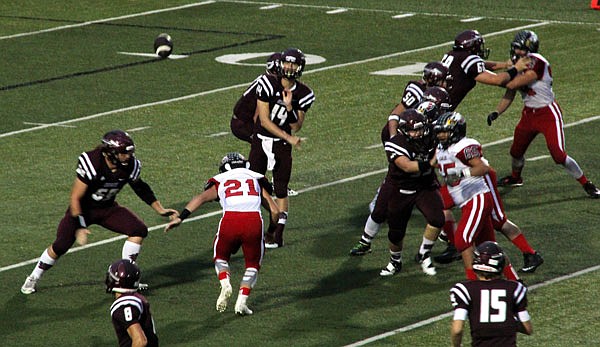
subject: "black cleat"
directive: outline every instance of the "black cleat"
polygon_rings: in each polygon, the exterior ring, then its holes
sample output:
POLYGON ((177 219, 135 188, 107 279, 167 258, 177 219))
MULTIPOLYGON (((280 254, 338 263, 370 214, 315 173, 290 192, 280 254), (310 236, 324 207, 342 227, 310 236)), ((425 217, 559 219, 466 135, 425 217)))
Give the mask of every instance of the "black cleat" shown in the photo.
POLYGON ((443 264, 448 264, 461 259, 462 257, 461 255, 453 245, 449 244, 447 248, 439 255, 433 257, 433 260, 438 263, 443 264))
POLYGON ((524 265, 522 269, 519 271, 526 273, 534 273, 537 268, 538 267, 543 264, 544 260, 542 256, 537 252, 534 253, 524 254, 524 265))
POLYGON ((513 177, 512 175, 508 175, 497 182, 498 186, 511 187, 519 187, 523 185, 523 180, 521 177, 517 178, 513 177))
POLYGON ((350 250, 350 255, 357 256, 361 256, 371 252, 371 247, 370 243, 366 243, 361 240, 350 250))
POLYGON ((587 182, 587 183, 583 185, 583 187, 585 191, 590 197, 595 199, 600 198, 600 190, 590 181, 587 182))

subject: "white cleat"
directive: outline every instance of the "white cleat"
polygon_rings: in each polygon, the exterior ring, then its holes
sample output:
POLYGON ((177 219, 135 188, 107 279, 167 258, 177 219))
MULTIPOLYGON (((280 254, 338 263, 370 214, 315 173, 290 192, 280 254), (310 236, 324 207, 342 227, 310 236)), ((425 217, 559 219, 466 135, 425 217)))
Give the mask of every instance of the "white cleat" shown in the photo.
POLYGON ((249 309, 247 305, 246 304, 245 300, 241 300, 241 297, 238 297, 238 300, 236 301, 235 308, 235 314, 240 316, 251 315, 253 314, 253 311, 249 309))
POLYGON ((232 293, 232 288, 230 284, 228 284, 221 287, 221 291, 216 303, 216 310, 219 312, 223 312, 226 310, 228 303, 228 299, 231 297, 232 293))
POLYGON ((280 247, 278 243, 272 242, 274 243, 265 243, 265 248, 270 249, 275 249, 280 247))
POLYGON ((27 295, 32 294, 36 292, 36 286, 39 279, 32 276, 28 276, 25 281, 22 287, 21 286, 21 291, 22 293, 27 295))
POLYGON ((437 273, 430 256, 425 257, 420 263, 422 269, 424 273, 430 276, 435 276, 437 273))
POLYGON ((146 283, 139 283, 138 286, 138 291, 145 291, 149 289, 149 285, 146 283))
POLYGON ((380 271, 380 276, 385 276, 383 277, 391 276, 401 271, 402 265, 402 263, 390 261, 387 266, 380 271))

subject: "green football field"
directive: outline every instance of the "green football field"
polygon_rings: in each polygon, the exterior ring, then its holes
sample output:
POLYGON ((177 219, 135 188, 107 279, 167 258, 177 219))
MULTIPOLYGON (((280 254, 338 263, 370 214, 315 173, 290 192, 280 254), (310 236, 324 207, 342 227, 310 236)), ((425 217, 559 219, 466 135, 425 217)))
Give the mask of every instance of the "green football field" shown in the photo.
MULTIPOLYGON (((181 209, 215 172, 224 153, 235 150, 247 155, 250 147, 230 134, 229 125, 233 105, 249 83, 263 71, 267 55, 293 46, 302 49, 309 58, 302 80, 315 91, 316 99, 299 134, 306 140, 295 152, 291 187, 301 193, 290 199, 290 215, 285 235, 286 247, 267 251, 249 305, 255 314, 244 318, 214 310, 219 288, 212 261, 212 242, 221 213, 217 202, 202 207, 182 226, 166 235, 162 230, 166 222, 126 187, 116 200, 138 213, 151 229, 139 259, 162 346, 449 346, 450 305, 447 291, 464 277, 462 263, 439 266, 437 277, 427 277, 412 259, 421 241, 424 220, 417 211, 410 220, 402 273, 381 279, 378 271, 388 263, 387 227, 375 239, 371 255, 350 258, 348 251, 360 239, 369 204, 388 167, 379 140, 380 131, 409 80, 419 78, 421 64, 439 59, 451 48, 455 34, 467 29, 478 29, 485 37, 491 60, 507 60, 510 40, 521 29, 535 30, 541 40, 540 51, 551 62, 556 96, 563 110, 568 152, 593 182, 600 183, 600 118, 598 57, 600 52, 600 11, 590 10, 588 1, 415 1, 302 0, 284 4, 255 1, 52 1, 0 2, 0 48, 4 58, 0 68, 0 181, 3 247, 0 256, 0 346, 115 346, 117 342, 110 320, 111 295, 103 293, 106 267, 121 256, 123 237, 93 225, 88 246, 72 248, 39 282, 37 293, 25 297, 19 290, 44 248, 54 240, 57 225, 67 207, 79 153, 95 148, 106 131, 117 128, 130 131, 143 166, 142 177, 150 184, 165 207, 181 209), (158 59, 153 56, 153 39, 162 32, 173 36, 175 59, 158 59)), ((528 150, 523 187, 501 191, 508 214, 546 261, 535 273, 522 276, 529 289, 529 310, 535 330, 532 336, 519 335, 519 346, 600 346, 597 330, 598 313, 600 200, 589 200, 577 182, 551 160, 542 137, 528 150)), ((456 110, 468 119, 468 134, 484 144, 485 156, 502 176, 510 170, 509 146, 522 104, 519 100, 490 128, 485 119, 505 93, 500 88, 478 85, 456 110)), ((523 260, 517 249, 499 234, 498 239, 518 268, 523 260)), ((237 253, 231 261, 234 287, 243 273, 243 257, 237 253)), ((434 254, 445 248, 436 244, 434 254)))

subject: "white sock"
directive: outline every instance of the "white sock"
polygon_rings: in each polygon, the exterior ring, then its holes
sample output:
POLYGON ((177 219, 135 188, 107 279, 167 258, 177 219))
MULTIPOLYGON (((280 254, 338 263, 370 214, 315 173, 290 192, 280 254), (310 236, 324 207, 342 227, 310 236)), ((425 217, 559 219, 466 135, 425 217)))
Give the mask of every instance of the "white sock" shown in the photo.
POLYGON ((46 270, 47 270, 55 264, 56 260, 49 256, 47 248, 42 254, 40 257, 38 262, 31 274, 32 277, 39 278, 43 275, 46 270))
POLYGON ((577 179, 581 178, 583 175, 583 171, 575 160, 568 156, 567 156, 564 164, 563 165, 568 173, 574 178, 577 179))
POLYGON ((381 225, 373 221, 370 215, 369 216, 365 224, 364 231, 364 232, 372 238, 374 238, 378 233, 380 231, 381 225))
POLYGON ((419 250, 419 254, 424 255, 431 252, 432 249, 435 242, 423 237, 422 243, 419 250))
POLYGON ((122 258, 125 259, 130 259, 130 260, 135 262, 140 252, 141 248, 141 244, 139 244, 126 240, 123 246, 122 251, 122 258))

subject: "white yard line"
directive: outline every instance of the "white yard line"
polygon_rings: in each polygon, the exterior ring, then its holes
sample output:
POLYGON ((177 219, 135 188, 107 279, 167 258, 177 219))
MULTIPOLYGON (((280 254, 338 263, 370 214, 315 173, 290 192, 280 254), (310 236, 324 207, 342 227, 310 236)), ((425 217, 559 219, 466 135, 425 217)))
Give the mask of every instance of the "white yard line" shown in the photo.
POLYGON ((174 7, 167 8, 120 16, 96 20, 73 24, 60 26, 46 29, 4 36, 0 36, 0 40, 4 40, 17 38, 36 35, 50 32, 63 30, 81 27, 101 23, 143 16, 151 15, 160 13, 165 12, 179 10, 199 6, 210 4, 216 2, 211 0, 212 1, 207 1, 195 3, 174 7))
MULTIPOLYGON (((97 118, 110 115, 133 110, 181 101, 207 95, 247 86, 250 82, 239 84, 197 93, 187 95, 175 98, 126 107, 86 116, 67 120, 9 132, 0 134, 0 138, 7 137, 20 134, 44 129, 55 126, 59 126, 68 124, 97 118)), ((347 63, 339 64, 306 71, 304 75, 345 67, 367 63, 371 62, 400 56, 439 48, 452 46, 453 41, 449 41, 440 44, 409 50, 347 63)), ((524 29, 546 25, 550 22, 542 22, 513 28, 491 33, 484 35, 486 37, 494 36, 524 29)), ((194 4, 195 5, 204 4, 209 2, 194 4)), ((192 5, 185 5, 190 8, 192 5)), ((156 10, 158 11, 165 11, 166 10, 156 10)))

